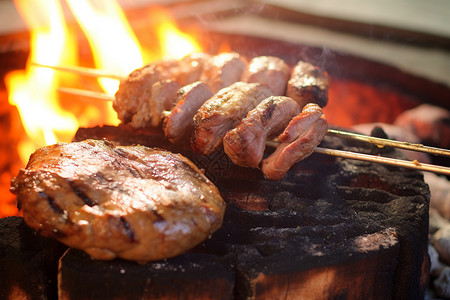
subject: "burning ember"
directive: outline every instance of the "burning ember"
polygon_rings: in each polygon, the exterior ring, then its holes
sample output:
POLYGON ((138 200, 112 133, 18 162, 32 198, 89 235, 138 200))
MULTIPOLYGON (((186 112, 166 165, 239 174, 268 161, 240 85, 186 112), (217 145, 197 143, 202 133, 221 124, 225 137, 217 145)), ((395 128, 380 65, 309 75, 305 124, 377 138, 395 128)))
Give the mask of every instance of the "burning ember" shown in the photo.
MULTIPOLYGON (((18 150, 23 168, 31 153, 38 148, 58 142, 70 142, 78 128, 99 125, 115 125, 120 124, 110 102, 89 103, 65 96, 60 98, 57 91, 58 86, 78 86, 88 84, 92 90, 98 89, 112 95, 117 91, 119 80, 100 78, 97 83, 81 81, 77 76, 66 74, 45 68, 35 67, 32 63, 48 65, 72 65, 87 64, 81 61, 75 24, 67 22, 61 2, 57 0, 46 0, 44 6, 41 0, 15 0, 15 4, 31 33, 30 53, 25 70, 19 70, 8 73, 5 79, 8 92, 9 103, 17 108, 25 133, 18 142, 18 150)), ((179 30, 168 13, 160 9, 148 13, 154 18, 152 24, 156 24, 156 30, 160 43, 159 49, 143 49, 128 23, 124 13, 115 1, 107 0, 96 1, 95 5, 87 0, 66 0, 67 4, 87 39, 91 48, 94 67, 113 74, 125 76, 145 63, 163 58, 179 58, 194 51, 200 50, 199 45, 190 37, 179 30)), ((8 192, 11 173, 2 178, 0 208, 0 217, 15 214, 16 210, 12 195, 8 192)))

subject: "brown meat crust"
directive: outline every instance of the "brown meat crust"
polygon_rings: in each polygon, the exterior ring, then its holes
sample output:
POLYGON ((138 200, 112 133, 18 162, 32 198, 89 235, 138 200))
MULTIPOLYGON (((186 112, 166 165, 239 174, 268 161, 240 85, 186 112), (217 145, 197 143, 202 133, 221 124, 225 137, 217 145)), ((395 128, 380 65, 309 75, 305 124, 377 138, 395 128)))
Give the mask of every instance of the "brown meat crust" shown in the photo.
POLYGON ((177 103, 168 117, 164 119, 163 127, 164 133, 167 139, 173 143, 178 143, 183 140, 190 140, 193 128, 193 118, 201 106, 206 101, 212 97, 213 93, 209 87, 204 83, 200 81, 185 86, 179 90, 174 101, 177 103))
POLYGON ((286 90, 286 86, 290 76, 290 69, 288 65, 280 58, 272 56, 260 56, 252 59, 244 71, 242 75, 242 81, 247 82, 253 82, 260 83, 265 85, 272 91, 273 95, 278 96, 284 95, 286 90))
POLYGON ((292 98, 281 96, 271 96, 263 101, 255 108, 248 113, 247 117, 242 120, 237 127, 227 133, 223 140, 224 150, 227 155, 235 164, 246 167, 258 167, 263 157, 267 139, 272 138, 280 134, 293 117, 299 114, 301 110, 297 103, 292 98))
POLYGON ((124 123, 129 123, 138 111, 140 106, 151 98, 151 91, 153 84, 159 81, 170 79, 174 77, 179 67, 179 62, 175 60, 164 60, 150 64, 138 69, 134 70, 126 79, 121 81, 119 88, 115 95, 115 98, 113 102, 113 108, 117 113, 120 120, 124 123))
POLYGON ((57 144, 39 149, 31 156, 27 165, 12 181, 11 191, 15 194, 23 210, 24 219, 28 225, 46 236, 53 237, 71 247, 84 250, 95 259, 109 260, 117 257, 144 262, 175 256, 193 247, 205 239, 221 226, 225 205, 218 190, 200 171, 193 163, 181 155, 162 150, 138 146, 115 146, 106 141, 86 140, 81 142, 66 144, 57 144))
POLYGON ((286 96, 290 97, 296 101, 303 108, 308 103, 316 103, 321 107, 325 107, 328 101, 328 76, 327 72, 322 70, 318 67, 306 62, 299 61, 292 71, 291 77, 288 82, 286 96))
POLYGON ((224 52, 211 57, 203 63, 203 70, 200 79, 202 81, 208 85, 214 93, 215 93, 224 88, 229 86, 234 83, 241 80, 241 77, 247 63, 246 60, 237 53, 233 52, 224 52))
POLYGON ((194 117, 194 130, 191 145, 192 149, 198 153, 205 155, 209 155, 221 146, 223 138, 227 132, 235 127, 247 114, 252 109, 265 99, 272 95, 270 91, 266 86, 256 83, 252 83, 236 82, 230 86, 221 90, 203 104, 194 117))
POLYGON ((316 104, 310 103, 305 106, 300 114, 292 119, 282 134, 278 138, 280 143, 272 154, 262 161, 261 170, 268 179, 273 180, 278 180, 282 178, 295 163, 306 158, 313 153, 315 147, 320 144, 328 129, 328 123, 320 107, 316 104))

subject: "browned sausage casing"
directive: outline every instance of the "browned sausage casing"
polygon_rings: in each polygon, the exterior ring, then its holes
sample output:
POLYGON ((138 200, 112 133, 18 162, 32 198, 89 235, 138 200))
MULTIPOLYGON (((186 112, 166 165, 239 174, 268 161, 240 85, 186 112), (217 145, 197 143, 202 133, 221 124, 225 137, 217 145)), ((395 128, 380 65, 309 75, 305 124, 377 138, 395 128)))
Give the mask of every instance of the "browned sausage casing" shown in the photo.
POLYGON ((264 84, 270 89, 275 96, 280 96, 285 94, 287 82, 290 76, 290 69, 288 65, 280 58, 272 56, 260 56, 252 59, 244 71, 242 75, 242 81, 249 82, 255 82, 259 83, 264 84))
POLYGON ((241 121, 237 127, 227 133, 223 140, 225 153, 235 164, 246 167, 258 167, 263 157, 267 139, 273 138, 280 134, 293 117, 299 114, 301 110, 297 103, 290 98, 282 96, 271 96, 263 101, 254 109, 249 112, 246 118, 241 121))
POLYGON ((267 178, 271 180, 278 180, 282 178, 295 163, 307 157, 313 153, 315 147, 320 143, 327 132, 328 128, 328 124, 320 107, 316 104, 310 104, 306 105, 298 116, 294 117, 283 132, 278 138, 280 143, 272 154, 267 158, 262 161, 262 171, 267 178))
POLYGON ((237 53, 232 52, 230 53, 221 53, 211 57, 204 63, 203 67, 203 71, 201 75, 200 80, 206 83, 211 89, 215 93, 223 88, 227 87, 236 82, 241 80, 241 77, 247 63, 246 60, 237 53))
POLYGON ((211 98, 213 94, 210 88, 204 83, 199 81, 186 86, 185 86, 179 90, 175 99, 176 104, 169 116, 164 120, 163 127, 165 136, 173 143, 177 143, 185 139, 189 140, 193 129, 193 117, 204 102, 211 98))
POLYGON ((222 140, 226 133, 233 128, 246 116, 248 112, 269 96, 271 96, 271 92, 266 86, 256 83, 252 83, 236 82, 230 86, 221 90, 211 98, 204 103, 194 117, 194 129, 193 136, 191 140, 191 146, 193 150, 201 154, 208 155, 215 151, 222 144, 222 140))
POLYGON ((328 76, 327 72, 323 71, 318 67, 306 62, 299 61, 293 69, 291 76, 288 82, 286 95, 296 101, 302 107, 309 103, 315 103, 322 107, 326 106, 328 99, 328 76))

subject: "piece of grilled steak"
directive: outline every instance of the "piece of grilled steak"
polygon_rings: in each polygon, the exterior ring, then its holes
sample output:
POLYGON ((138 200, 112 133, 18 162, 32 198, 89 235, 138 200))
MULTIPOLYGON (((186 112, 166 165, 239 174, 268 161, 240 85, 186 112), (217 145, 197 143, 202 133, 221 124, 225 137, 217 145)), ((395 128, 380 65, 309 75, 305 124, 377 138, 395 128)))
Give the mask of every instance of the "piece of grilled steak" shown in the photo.
POLYGON ((240 121, 245 117, 250 110, 254 108, 261 102, 268 97, 272 95, 271 91, 264 85, 257 83, 252 83, 236 82, 230 86, 221 90, 201 106, 194 118, 194 129, 191 144, 192 149, 198 153, 208 155, 215 151, 222 144, 222 140, 227 132, 237 126, 240 121))
POLYGON ((268 179, 273 180, 278 180, 282 178, 295 163, 306 158, 313 153, 315 147, 320 143, 327 132, 328 128, 328 123, 320 107, 317 104, 311 103, 306 105, 298 116, 294 117, 283 132, 278 138, 279 144, 274 152, 267 158, 263 160, 261 170, 268 179))
POLYGON ((328 99, 328 76, 327 72, 322 70, 318 67, 306 62, 299 61, 293 69, 292 72, 291 77, 288 82, 286 96, 290 97, 295 100, 302 107, 309 103, 315 103, 322 107, 326 106, 328 99))
POLYGON ((224 52, 211 57, 206 61, 204 62, 203 69, 200 80, 206 83, 211 89, 215 93, 223 88, 227 87, 236 82, 241 80, 241 77, 247 63, 246 60, 237 53, 233 52, 224 52))
POLYGON ((183 140, 189 141, 192 134, 193 126, 193 118, 201 106, 209 99, 213 96, 213 93, 209 87, 204 83, 198 80, 197 82, 187 85, 180 89, 177 94, 174 101, 177 103, 168 117, 164 119, 163 127, 164 133, 167 139, 173 143, 178 143, 183 140))
POLYGON ((279 135, 285 128, 292 118, 299 114, 301 110, 297 103, 293 99, 283 96, 271 96, 260 103, 257 107, 250 111, 246 117, 241 121, 237 127, 227 133, 223 140, 224 150, 227 155, 235 164, 246 167, 258 167, 263 157, 267 139, 271 139, 279 135))
POLYGON ((200 171, 191 161, 181 155, 162 150, 149 148, 142 146, 115 146, 108 142, 96 140, 85 141, 66 144, 57 144, 39 149, 32 154, 27 165, 12 181, 11 191, 16 195, 23 212, 24 219, 28 225, 46 236, 54 237, 70 247, 82 249, 95 259, 108 260, 117 257, 138 261, 142 263, 175 256, 193 247, 205 239, 221 226, 225 208, 224 202, 218 190, 200 171))
POLYGON ((242 75, 242 81, 247 82, 255 82, 259 83, 264 84, 272 91, 273 95, 278 96, 285 95, 286 88, 287 82, 290 76, 290 69, 288 65, 280 58, 272 56, 260 56, 252 59, 247 66, 242 75))

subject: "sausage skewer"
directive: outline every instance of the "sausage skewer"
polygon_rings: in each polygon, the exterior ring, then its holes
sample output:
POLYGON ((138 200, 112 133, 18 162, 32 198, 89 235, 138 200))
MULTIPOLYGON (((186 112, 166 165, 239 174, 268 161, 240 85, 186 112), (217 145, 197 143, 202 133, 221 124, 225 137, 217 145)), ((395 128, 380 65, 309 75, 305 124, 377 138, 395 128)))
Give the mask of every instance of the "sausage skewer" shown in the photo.
MULTIPOLYGON (((414 151, 427 153, 440 156, 450 156, 450 150, 448 149, 426 146, 427 145, 406 142, 387 139, 374 137, 340 130, 328 129, 327 135, 331 135, 339 137, 367 142, 375 145, 381 147, 387 146, 409 150, 414 151)), ((58 91, 64 93, 69 94, 106 101, 113 101, 114 97, 101 92, 90 91, 72 88, 60 87, 59 86, 58 91)), ((171 112, 169 111, 164 111, 163 114, 166 118, 171 112)))
MULTIPOLYGON (((441 174, 450 175, 450 168, 435 165, 397 159, 358 153, 355 152, 330 149, 319 147, 315 147, 313 152, 327 155, 345 158, 372 162, 419 170, 432 172, 441 174)), ((429 149, 435 149, 440 150, 435 153, 432 154, 450 156, 450 150, 440 148, 436 148, 420 145, 415 148, 414 144, 385 139, 379 139, 375 142, 373 137, 365 136, 366 138, 364 141, 380 146, 382 142, 381 140, 385 140, 389 142, 389 146, 395 147, 399 147, 399 145, 408 145, 409 150, 424 152, 434 151, 429 149)), ((102 93, 70 88, 58 88, 58 91, 69 94, 103 100, 112 101, 114 97, 102 93)), ((277 141, 266 141, 266 146, 275 147, 279 144, 277 141)), ((331 132, 332 134, 340 136, 340 133, 344 133, 344 131, 339 131, 328 129, 327 135, 331 132)), ((354 133, 345 132, 346 137, 346 138, 350 138, 354 133)), ((172 112, 169 111, 163 111, 164 115, 167 116, 172 112)), ((362 140, 363 135, 358 135, 358 139, 362 140)))

